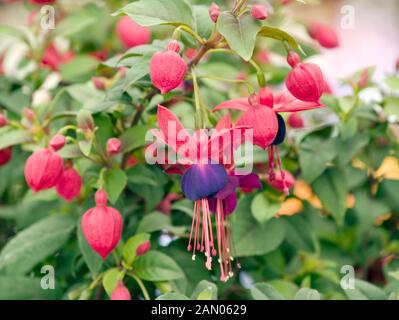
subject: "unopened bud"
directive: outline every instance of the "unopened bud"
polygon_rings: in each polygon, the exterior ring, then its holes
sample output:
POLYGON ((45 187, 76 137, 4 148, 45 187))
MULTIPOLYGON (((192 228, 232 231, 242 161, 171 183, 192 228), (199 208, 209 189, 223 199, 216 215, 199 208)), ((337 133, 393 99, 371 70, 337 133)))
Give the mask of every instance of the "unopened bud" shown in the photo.
POLYGON ((91 114, 88 110, 83 109, 78 112, 77 117, 78 128, 84 131, 94 131, 95 127, 94 119, 93 118, 91 114))
POLYGON ((259 20, 263 20, 267 19, 268 14, 267 13, 267 8, 263 5, 253 5, 251 9, 251 14, 253 18, 259 20))
POLYGON ((220 14, 220 9, 218 5, 214 3, 212 3, 209 8, 208 12, 211 19, 214 23, 216 23, 220 14))

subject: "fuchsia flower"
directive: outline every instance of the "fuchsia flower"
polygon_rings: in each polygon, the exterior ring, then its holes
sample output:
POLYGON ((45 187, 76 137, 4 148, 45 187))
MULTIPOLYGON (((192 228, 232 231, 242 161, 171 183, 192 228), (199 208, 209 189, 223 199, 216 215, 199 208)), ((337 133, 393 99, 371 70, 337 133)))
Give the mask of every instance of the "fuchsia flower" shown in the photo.
POLYGON ((251 8, 251 14, 253 18, 259 20, 263 20, 267 19, 268 14, 267 12, 267 8, 263 5, 253 5, 251 8))
POLYGON ((220 9, 218 5, 214 3, 212 3, 209 8, 209 15, 211 19, 214 23, 216 23, 220 14, 220 9))
POLYGON ((81 222, 82 230, 87 241, 94 251, 98 253, 104 260, 108 255, 119 243, 121 236, 123 224, 123 220, 121 214, 116 209, 107 206, 107 193, 103 190, 96 191, 95 198, 96 206, 86 211, 82 217, 81 222))
POLYGON ((59 195, 68 202, 77 197, 80 193, 82 185, 82 179, 78 172, 70 165, 72 164, 67 164, 64 168, 60 176, 56 185, 56 190, 59 195))
POLYGON ((321 70, 316 64, 312 63, 305 63, 301 62, 299 56, 294 52, 292 51, 288 54, 287 61, 293 69, 289 73, 285 81, 286 86, 289 92, 298 99, 303 101, 319 103, 320 98, 323 93, 325 89, 326 84, 321 70))
POLYGON ((30 188, 35 192, 52 188, 56 185, 63 170, 63 159, 56 152, 64 146, 65 142, 65 137, 59 135, 55 135, 50 142, 50 147, 36 151, 27 159, 25 166, 25 179, 30 188))
POLYGON ((125 48, 128 49, 140 45, 146 44, 150 42, 151 36, 151 32, 149 28, 145 27, 139 25, 128 16, 125 16, 119 20, 116 27, 116 31, 119 39, 125 48))
POLYGON ((280 191, 285 192, 286 188, 291 189, 294 185, 296 180, 290 172, 285 170, 281 170, 275 174, 275 178, 272 180, 267 180, 267 183, 273 188, 280 191))
POLYGON ((310 37, 318 41, 321 46, 325 48, 335 48, 339 46, 339 42, 337 34, 333 28, 327 25, 315 22, 314 22, 309 25, 308 30, 310 37))
MULTIPOLYGON (((159 104, 158 109, 158 122, 160 130, 151 131, 158 141, 174 150, 178 156, 177 165, 173 167, 173 172, 182 174, 181 187, 183 194, 189 199, 195 202, 188 250, 193 252, 193 261, 196 256, 196 251, 204 252, 206 257, 206 266, 209 271, 212 267, 212 257, 217 254, 213 234, 210 204, 211 198, 228 185, 229 178, 228 173, 234 166, 231 157, 233 149, 244 141, 243 136, 248 126, 232 127, 229 115, 222 118, 216 126, 216 131, 209 135, 200 129, 191 136, 176 116, 169 110, 159 104), (233 130, 238 130, 240 134, 233 134, 233 130)), ((230 231, 226 231, 230 227, 225 219, 224 208, 216 211, 217 236, 219 255, 219 264, 221 268, 221 280, 226 281, 231 274, 231 258, 230 231)))
POLYGON ((118 281, 116 288, 113 291, 111 296, 111 300, 131 300, 131 296, 129 291, 128 290, 124 285, 122 281, 118 281))
POLYGON ((169 43, 167 51, 155 53, 151 59, 150 64, 150 74, 151 80, 154 86, 160 90, 162 94, 164 94, 180 86, 184 79, 187 69, 186 63, 179 54, 180 47, 177 42, 173 40, 169 43))
MULTIPOLYGON (((262 88, 258 95, 253 95, 248 98, 239 98, 226 101, 220 104, 213 109, 214 112, 223 109, 233 109, 243 111, 242 116, 237 120, 237 125, 253 125, 253 144, 257 145, 263 149, 268 148, 268 155, 269 159, 268 163, 269 169, 268 168, 269 180, 273 181, 275 178, 274 168, 277 166, 281 172, 283 183, 285 180, 285 175, 282 169, 282 165, 281 160, 278 154, 278 145, 284 141, 286 133, 286 128, 284 120, 278 113, 283 112, 294 112, 324 107, 321 103, 301 101, 297 99, 287 91, 282 92, 275 95, 269 88, 262 88)), ((288 187, 283 189, 288 194, 288 187)))

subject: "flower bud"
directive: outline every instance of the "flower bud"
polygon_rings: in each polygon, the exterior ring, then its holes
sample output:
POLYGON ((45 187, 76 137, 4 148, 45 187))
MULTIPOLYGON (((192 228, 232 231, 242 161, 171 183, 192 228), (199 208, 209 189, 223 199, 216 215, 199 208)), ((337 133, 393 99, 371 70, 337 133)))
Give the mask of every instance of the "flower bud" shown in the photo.
POLYGON ((263 5, 253 5, 251 9, 251 14, 253 18, 259 20, 263 20, 267 19, 268 14, 267 12, 267 8, 263 5))
POLYGON ((62 172, 63 168, 63 159, 51 148, 46 148, 34 152, 27 160, 25 166, 25 178, 28 185, 34 192, 49 189, 55 186, 62 172))
POLYGON ((57 134, 50 140, 50 147, 55 151, 57 151, 63 148, 66 143, 66 140, 65 136, 57 134))
POLYGON ((32 4, 40 5, 49 4, 55 3, 56 0, 30 0, 28 1, 32 4))
POLYGON ((118 281, 116 288, 113 291, 111 296, 111 300, 131 300, 131 296, 129 291, 128 290, 124 285, 122 281, 118 281))
POLYGON ((107 141, 106 150, 107 148, 107 152, 110 156, 114 156, 120 153, 122 149, 122 143, 120 139, 116 138, 111 138, 107 141))
POLYGON ((136 250, 136 256, 142 256, 150 250, 151 246, 151 242, 148 240, 138 246, 136 250))
POLYGON ((81 189, 82 185, 82 179, 78 172, 74 168, 66 166, 60 176, 56 185, 56 190, 59 196, 60 196, 68 202, 69 202, 80 194, 81 189))
POLYGON ((209 8, 208 12, 211 19, 214 23, 216 23, 220 14, 220 9, 218 5, 214 3, 212 3, 209 8))
POLYGON ((171 40, 168 45, 167 48, 167 50, 176 52, 177 53, 181 52, 180 51, 180 47, 179 42, 175 40, 171 40))
POLYGON ((322 73, 320 69, 316 64, 310 63, 299 63, 290 71, 285 81, 286 86, 290 93, 295 97, 300 100, 308 102, 319 102, 321 96, 325 88, 325 81, 322 73))
POLYGON ((334 48, 339 46, 339 42, 338 37, 334 29, 327 25, 322 24, 318 23, 312 23, 308 28, 308 32, 310 36, 311 37, 317 41, 318 41, 321 46, 325 48, 334 48))
POLYGON ((30 121, 34 121, 36 117, 36 116, 34 112, 31 108, 24 108, 22 112, 24 117, 30 121))
POLYGON ((297 53, 293 51, 290 51, 287 56, 287 61, 289 65, 293 68, 299 63, 301 62, 301 59, 297 53))
POLYGON ((298 112, 294 112, 289 115, 287 121, 288 125, 292 128, 297 128, 295 129, 303 128, 304 126, 304 122, 303 118, 298 112))
POLYGON ((294 185, 296 180, 290 172, 285 170, 280 171, 275 173, 275 178, 272 180, 268 180, 267 183, 273 188, 280 191, 285 192, 287 188, 288 189, 291 189, 294 185))
POLYGON ((369 72, 368 67, 361 72, 361 73, 357 84, 360 89, 362 89, 366 87, 369 81, 369 72))
POLYGON ((182 82, 184 78, 187 68, 185 61, 181 58, 179 54, 171 50, 167 50, 167 51, 155 53, 152 58, 150 64, 150 74, 151 80, 154 86, 160 90, 163 95, 179 86, 182 82))
POLYGON ((146 44, 150 42, 151 36, 151 32, 149 28, 145 27, 139 25, 128 16, 124 16, 117 24, 116 28, 116 32, 118 37, 120 41, 123 45, 125 49, 128 49, 140 45, 146 44))
POLYGON ((6 126, 8 123, 8 121, 6 117, 4 116, 6 115, 0 114, 0 128, 6 126))
POLYGON ((99 254, 104 260, 108 255, 119 243, 121 236, 123 224, 123 220, 121 214, 114 208, 106 206, 107 202, 107 195, 105 191, 100 190, 95 194, 96 206, 85 212, 81 220, 82 231, 87 241, 93 250, 99 254))
POLYGON ((0 150, 0 166, 2 166, 6 164, 11 160, 12 156, 12 147, 11 147, 4 149, 0 150))
POLYGON ((94 86, 97 90, 104 91, 106 88, 106 84, 103 78, 99 77, 92 77, 92 81, 94 86))

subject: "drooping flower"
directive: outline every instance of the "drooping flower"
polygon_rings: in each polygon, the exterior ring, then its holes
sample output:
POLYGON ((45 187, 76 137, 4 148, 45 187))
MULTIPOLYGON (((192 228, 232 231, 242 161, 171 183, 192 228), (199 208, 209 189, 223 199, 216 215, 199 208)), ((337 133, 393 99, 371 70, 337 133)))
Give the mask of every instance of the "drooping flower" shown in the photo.
POLYGON ((55 135, 50 142, 50 147, 36 151, 27 159, 25 166, 25 178, 29 187, 35 192, 52 188, 56 185, 63 169, 63 159, 58 155, 57 151, 63 147, 65 143, 65 139, 58 135, 55 135))
POLYGON ((316 22, 314 22, 309 25, 308 30, 309 36, 319 42, 320 45, 325 48, 335 48, 339 46, 339 42, 338 37, 336 32, 333 28, 328 25, 323 24, 316 22))
POLYGON ((184 79, 187 69, 187 65, 186 63, 179 54, 179 46, 176 41, 171 41, 168 47, 167 51, 155 53, 151 59, 150 64, 150 74, 151 80, 154 86, 160 90, 162 94, 164 94, 180 86, 184 79))
POLYGON ((111 300, 131 300, 131 296, 129 291, 124 285, 122 281, 118 281, 116 287, 113 291, 111 296, 111 300))
POLYGON ((119 20, 116 27, 116 31, 119 39, 125 48, 128 49, 140 45, 146 44, 150 42, 151 36, 151 32, 149 28, 141 26, 134 21, 128 16, 125 16, 119 20))
POLYGON ((209 8, 209 15, 211 19, 214 23, 216 23, 218 18, 220 14, 220 9, 218 5, 214 3, 212 3, 209 8))
POLYGON ((325 81, 321 70, 316 64, 312 63, 306 63, 300 62, 299 56, 294 52, 289 52, 287 59, 288 63, 291 65, 292 69, 289 73, 285 81, 286 86, 289 92, 295 97, 300 100, 308 102, 313 102, 318 103, 322 94, 323 94, 325 87, 325 81))
POLYGON ((95 198, 96 206, 86 211, 82 217, 81 222, 82 230, 87 241, 93 250, 99 254, 105 260, 108 255, 118 244, 121 238, 123 223, 122 215, 116 209, 107 206, 107 193, 103 190, 96 191, 95 198))
MULTIPOLYGON (((274 168, 278 167, 281 172, 283 183, 285 179, 285 175, 282 171, 282 163, 278 153, 278 145, 284 141, 286 130, 284 119, 277 113, 284 112, 294 112, 324 107, 321 103, 301 101, 297 99, 287 91, 275 94, 268 88, 262 88, 258 95, 254 95, 249 98, 241 98, 229 100, 222 103, 215 107, 212 111, 217 111, 223 109, 233 109, 243 111, 243 115, 238 119, 237 124, 245 124, 253 126, 253 144, 257 145, 263 149, 268 148, 268 170, 269 180, 275 180, 275 175, 274 168), (249 116, 247 112, 251 112, 249 116)), ((284 188, 284 192, 288 193, 288 188, 284 188)))
POLYGON ((6 164, 11 160, 12 156, 12 147, 10 147, 0 150, 0 166, 2 166, 6 164))
POLYGON ((82 185, 82 179, 78 172, 68 163, 64 168, 60 176, 56 185, 56 190, 59 195, 68 202, 69 202, 80 194, 81 189, 82 185))
MULTIPOLYGON (((245 131, 249 126, 238 127, 232 128, 229 116, 222 118, 216 126, 216 131, 209 134, 199 130, 190 135, 175 115, 169 110, 159 104, 158 109, 158 122, 160 130, 154 130, 153 134, 159 142, 170 147, 179 157, 175 166, 169 167, 169 172, 182 174, 181 183, 182 192, 186 197, 194 202, 194 211, 188 249, 191 253, 194 261, 197 251, 205 253, 207 270, 212 268, 212 257, 217 254, 213 233, 210 205, 210 198, 224 188, 228 182, 228 169, 234 164, 230 162, 232 149, 244 141, 243 137, 245 133, 233 134, 233 129, 245 131)), ((226 238, 227 234, 223 232, 222 234, 218 233, 220 237, 218 244, 223 253, 222 244, 231 241, 226 238)), ((219 256, 219 260, 227 264, 227 256, 219 256)), ((220 232, 225 224, 224 220, 218 222, 220 232)), ((228 280, 224 276, 222 280, 228 280)))
POLYGON ((122 150, 122 143, 120 139, 116 138, 110 138, 107 142, 106 148, 108 155, 113 156, 118 155, 122 150))
POLYGON ((262 5, 253 5, 251 8, 251 14, 253 18, 259 20, 266 20, 268 15, 266 6, 262 5))

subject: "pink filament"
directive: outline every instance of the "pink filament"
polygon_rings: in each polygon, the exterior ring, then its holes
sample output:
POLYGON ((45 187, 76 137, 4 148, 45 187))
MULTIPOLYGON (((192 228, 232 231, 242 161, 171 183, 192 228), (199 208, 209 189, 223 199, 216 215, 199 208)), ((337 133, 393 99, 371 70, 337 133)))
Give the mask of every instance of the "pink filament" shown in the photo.
POLYGON ((285 178, 285 173, 282 168, 282 162, 278 152, 278 146, 273 145, 269 147, 268 152, 268 159, 269 157, 268 166, 268 170, 269 180, 271 181, 275 180, 275 171, 274 173, 275 161, 277 164, 278 169, 280 172, 283 185, 283 190, 286 195, 290 194, 289 193, 289 189, 287 186, 285 178))

